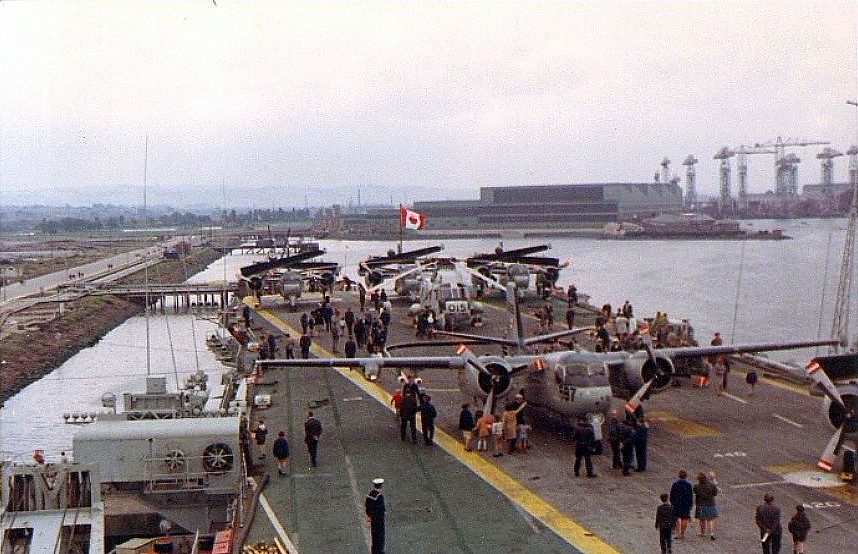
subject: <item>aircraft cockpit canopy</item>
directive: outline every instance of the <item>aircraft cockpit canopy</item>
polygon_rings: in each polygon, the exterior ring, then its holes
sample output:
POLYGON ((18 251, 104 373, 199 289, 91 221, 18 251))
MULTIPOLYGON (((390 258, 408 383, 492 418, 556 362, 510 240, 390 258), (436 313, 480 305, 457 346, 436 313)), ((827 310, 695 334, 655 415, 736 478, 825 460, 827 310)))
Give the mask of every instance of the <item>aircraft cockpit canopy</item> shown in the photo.
POLYGON ((564 360, 560 359, 555 366, 555 378, 558 384, 563 384, 572 385, 576 387, 599 386, 607 385, 607 371, 603 362, 596 360, 589 361, 585 360, 564 360))

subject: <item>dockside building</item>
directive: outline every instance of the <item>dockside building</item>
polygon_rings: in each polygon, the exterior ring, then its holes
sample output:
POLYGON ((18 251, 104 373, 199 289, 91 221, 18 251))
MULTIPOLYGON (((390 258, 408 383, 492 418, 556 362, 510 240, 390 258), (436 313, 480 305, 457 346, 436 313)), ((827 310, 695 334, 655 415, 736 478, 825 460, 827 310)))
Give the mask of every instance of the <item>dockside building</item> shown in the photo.
POLYGON ((683 208, 682 190, 677 183, 615 183, 488 187, 480 188, 480 200, 414 202, 414 210, 427 216, 427 226, 432 229, 551 228, 576 227, 593 228, 621 221, 633 221, 667 213, 680 214, 683 208))
MULTIPOLYGON (((427 217, 427 230, 549 229, 602 228, 605 224, 640 220, 663 214, 681 214, 683 210, 683 197, 681 188, 675 183, 648 182, 644 183, 612 183, 482 187, 478 200, 451 200, 414 202, 413 209, 427 217)), ((394 208, 376 208, 342 215, 342 229, 351 233, 392 233, 398 229, 398 210, 394 208)))

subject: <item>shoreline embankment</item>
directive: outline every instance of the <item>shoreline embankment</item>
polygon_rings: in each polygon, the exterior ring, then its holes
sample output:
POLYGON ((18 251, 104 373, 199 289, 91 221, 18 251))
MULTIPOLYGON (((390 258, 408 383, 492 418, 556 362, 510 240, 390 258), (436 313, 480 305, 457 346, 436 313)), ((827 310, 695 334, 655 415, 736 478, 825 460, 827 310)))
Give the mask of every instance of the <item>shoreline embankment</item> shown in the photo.
MULTIPOLYGON (((86 296, 67 303, 61 315, 30 330, 5 337, 0 345, 0 406, 23 388, 51 372, 80 351, 97 343, 103 336, 135 314, 142 313, 142 305, 114 296, 86 296)), ((165 260, 149 269, 148 280, 153 284, 163 284, 181 282, 203 269, 221 257, 222 253, 214 248, 203 248, 193 253, 182 261, 165 260)), ((122 282, 141 282, 142 271, 124 278, 122 282)))

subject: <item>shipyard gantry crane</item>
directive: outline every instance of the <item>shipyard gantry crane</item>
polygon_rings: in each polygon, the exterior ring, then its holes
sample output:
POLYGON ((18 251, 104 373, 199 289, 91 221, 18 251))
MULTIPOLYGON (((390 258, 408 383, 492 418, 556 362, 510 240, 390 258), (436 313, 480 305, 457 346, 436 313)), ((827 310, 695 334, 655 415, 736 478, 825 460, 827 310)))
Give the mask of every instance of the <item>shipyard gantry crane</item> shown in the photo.
POLYGON ((842 156, 842 153, 827 146, 823 151, 817 154, 816 158, 821 160, 821 177, 820 183, 824 185, 831 185, 833 181, 833 159, 842 156))
POLYGON ((737 157, 737 170, 738 192, 738 198, 739 208, 743 210, 747 208, 747 176, 748 172, 747 159, 747 155, 762 154, 775 154, 779 153, 776 149, 756 146, 751 147, 749 146, 741 145, 735 150, 737 157))
POLYGON ((696 179, 696 175, 695 164, 699 161, 693 154, 689 154, 681 164, 687 166, 686 175, 686 188, 685 205, 687 210, 692 211, 696 208, 697 204, 696 179))
POLYGON ((775 164, 776 184, 775 193, 780 196, 790 196, 795 197, 797 194, 797 182, 796 175, 799 158, 792 154, 786 156, 785 147, 804 147, 818 145, 830 145, 830 141, 812 141, 792 139, 790 138, 783 140, 780 136, 774 141, 754 144, 754 148, 765 149, 773 149, 775 156, 775 164))
POLYGON ((736 155, 735 151, 731 150, 729 147, 725 146, 714 155, 712 159, 720 160, 719 179, 720 184, 719 207, 720 212, 730 208, 732 203, 731 194, 730 171, 730 163, 729 159, 736 155))

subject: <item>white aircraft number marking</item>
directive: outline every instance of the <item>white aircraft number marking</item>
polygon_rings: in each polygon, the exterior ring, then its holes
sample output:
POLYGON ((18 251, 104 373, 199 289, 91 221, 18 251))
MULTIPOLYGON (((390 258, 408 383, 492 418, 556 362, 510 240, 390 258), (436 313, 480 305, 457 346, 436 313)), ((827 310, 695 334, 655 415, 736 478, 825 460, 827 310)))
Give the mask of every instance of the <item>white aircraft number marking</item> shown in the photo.
POLYGON ((814 502, 806 502, 802 505, 807 509, 815 509, 836 508, 841 507, 841 503, 830 501, 823 502, 819 501, 814 502))
POLYGON ((713 454, 713 458, 736 457, 745 457, 748 455, 744 452, 740 451, 735 451, 733 452, 727 452, 725 453, 717 452, 713 454))

